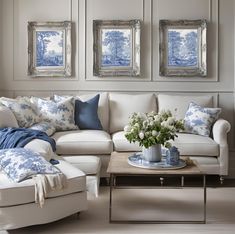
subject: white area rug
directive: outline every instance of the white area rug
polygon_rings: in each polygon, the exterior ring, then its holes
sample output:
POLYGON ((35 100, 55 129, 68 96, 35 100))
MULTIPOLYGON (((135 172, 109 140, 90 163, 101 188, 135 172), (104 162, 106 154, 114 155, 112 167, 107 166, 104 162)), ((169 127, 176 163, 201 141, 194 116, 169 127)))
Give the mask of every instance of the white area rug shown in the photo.
MULTIPOLYGON (((46 234, 64 234, 87 233, 91 234, 96 233, 118 233, 135 234, 139 233, 143 234, 147 233, 168 234, 168 233, 193 234, 199 233, 206 234, 235 234, 235 188, 208 188, 207 193, 207 224, 109 224, 108 220, 109 194, 109 187, 101 187, 99 198, 95 199, 89 200, 89 210, 81 213, 79 219, 74 215, 50 224, 34 226, 6 232, 2 233, 23 234, 32 233, 37 234, 41 233, 46 234)), ((115 218, 142 219, 175 219, 183 220, 190 219, 201 219, 203 214, 203 208, 202 204, 203 198, 203 194, 202 189, 191 189, 167 190, 163 189, 157 190, 152 189, 140 190, 135 189, 127 190, 116 190, 114 198, 115 200, 113 208, 115 213, 115 218)))

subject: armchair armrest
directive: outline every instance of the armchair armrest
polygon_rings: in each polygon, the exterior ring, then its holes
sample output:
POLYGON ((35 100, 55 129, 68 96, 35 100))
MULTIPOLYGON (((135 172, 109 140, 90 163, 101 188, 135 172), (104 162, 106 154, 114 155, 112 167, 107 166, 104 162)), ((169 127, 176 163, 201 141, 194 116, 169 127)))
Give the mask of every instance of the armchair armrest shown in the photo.
POLYGON ((227 135, 231 128, 231 126, 229 122, 223 119, 218 119, 213 126, 213 130, 212 128, 213 134, 213 138, 216 143, 219 144, 219 150, 220 154, 218 159, 220 163, 220 175, 227 175, 228 173, 229 154, 228 144, 227 139, 227 135))

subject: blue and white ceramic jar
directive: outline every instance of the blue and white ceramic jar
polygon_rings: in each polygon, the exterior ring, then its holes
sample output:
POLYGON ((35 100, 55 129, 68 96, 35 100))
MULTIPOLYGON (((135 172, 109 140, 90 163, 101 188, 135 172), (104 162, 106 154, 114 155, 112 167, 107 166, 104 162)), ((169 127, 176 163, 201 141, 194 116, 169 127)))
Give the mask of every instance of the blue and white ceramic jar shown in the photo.
POLYGON ((166 151, 166 163, 170 165, 175 166, 179 164, 180 156, 180 152, 177 150, 179 149, 174 146, 172 147, 166 151))

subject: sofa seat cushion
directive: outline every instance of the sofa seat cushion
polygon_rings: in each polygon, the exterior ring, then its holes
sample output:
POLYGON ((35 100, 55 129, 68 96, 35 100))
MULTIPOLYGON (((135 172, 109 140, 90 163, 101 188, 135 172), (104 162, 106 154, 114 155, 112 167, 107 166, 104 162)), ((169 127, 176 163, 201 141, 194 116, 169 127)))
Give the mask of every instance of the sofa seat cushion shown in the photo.
POLYGON ((125 133, 124 131, 120 131, 113 134, 112 133, 112 138, 114 146, 114 150, 119 152, 132 151, 141 151, 141 147, 139 146, 138 142, 134 143, 129 143, 129 142, 125 137, 125 133))
POLYGON ((77 168, 81 170, 87 175, 92 175, 99 174, 101 166, 101 162, 100 158, 96 156, 89 155, 77 156, 74 155, 70 156, 64 156, 63 159, 77 168))
MULTIPOLYGON (((174 145, 179 149, 181 155, 190 156, 195 156, 193 155, 200 156, 219 156, 219 145, 212 139, 208 137, 198 135, 182 133, 177 133, 178 137, 175 138, 174 142, 172 141, 170 142, 174 145)), ((138 145, 138 143, 130 143, 126 140, 124 131, 123 131, 112 134, 112 138, 114 143, 114 150, 119 152, 124 151, 140 151, 141 149, 138 145)))
MULTIPOLYGON (((32 179, 28 179, 19 183, 12 182, 6 175, 1 172, 0 173, 0 207, 4 207, 30 203, 35 202, 35 193, 34 182, 32 179)), ((84 173, 67 162, 60 160, 60 164, 54 165, 65 175, 67 179, 67 183, 66 187, 62 190, 57 190, 50 192, 47 196, 48 198, 57 197, 73 193, 84 191, 86 190, 86 178, 84 173)))
POLYGON ((54 140, 55 138, 56 143, 57 151, 56 149, 57 154, 62 155, 68 155, 91 154, 110 154, 113 150, 113 144, 110 136, 107 132, 99 130, 75 130, 77 131, 72 131, 56 132, 53 136, 54 140))
POLYGON ((192 134, 182 133, 177 133, 178 137, 176 137, 174 141, 170 142, 179 149, 181 155, 190 156, 194 155, 197 156, 219 156, 219 146, 214 140, 209 137, 192 134))

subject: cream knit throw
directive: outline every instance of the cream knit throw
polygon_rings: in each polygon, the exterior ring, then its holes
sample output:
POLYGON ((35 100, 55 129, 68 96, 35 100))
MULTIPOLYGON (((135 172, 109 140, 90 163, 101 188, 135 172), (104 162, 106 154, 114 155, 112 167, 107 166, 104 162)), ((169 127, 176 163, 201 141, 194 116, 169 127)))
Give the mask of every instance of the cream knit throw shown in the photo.
POLYGON ((41 208, 43 207, 45 199, 48 193, 55 190, 60 190, 66 187, 66 178, 64 174, 60 173, 56 174, 40 174, 33 176, 33 179, 35 183, 35 202, 39 204, 41 208))

